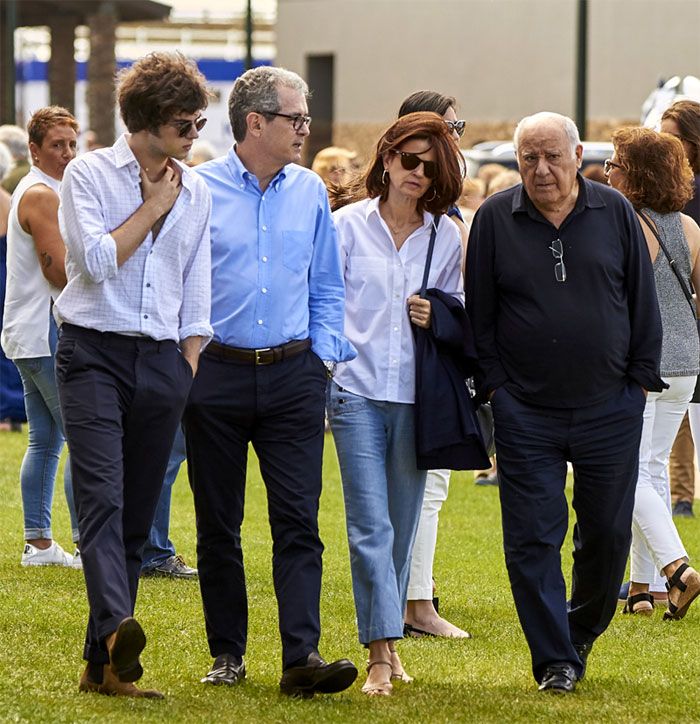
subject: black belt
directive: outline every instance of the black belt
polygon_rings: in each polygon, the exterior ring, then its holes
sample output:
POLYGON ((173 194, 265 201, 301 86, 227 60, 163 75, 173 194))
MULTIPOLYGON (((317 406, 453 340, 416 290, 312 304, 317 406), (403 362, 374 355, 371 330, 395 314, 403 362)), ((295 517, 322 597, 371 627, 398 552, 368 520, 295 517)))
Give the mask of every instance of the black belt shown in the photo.
POLYGON ((311 340, 308 338, 303 340, 295 340, 279 346, 259 349, 243 348, 238 348, 225 345, 212 341, 206 347, 203 354, 224 360, 231 360, 252 365, 270 365, 292 358, 311 348, 311 340))

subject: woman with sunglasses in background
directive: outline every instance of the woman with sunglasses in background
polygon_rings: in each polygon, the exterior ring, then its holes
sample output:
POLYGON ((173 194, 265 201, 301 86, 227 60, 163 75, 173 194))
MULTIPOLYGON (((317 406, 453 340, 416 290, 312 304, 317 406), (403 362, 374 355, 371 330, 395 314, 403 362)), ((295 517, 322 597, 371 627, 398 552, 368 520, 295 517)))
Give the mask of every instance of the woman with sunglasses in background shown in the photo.
MULTIPOLYGON (((412 113, 399 119, 380 137, 374 157, 363 175, 342 195, 342 202, 354 202, 335 212, 346 288, 345 334, 358 351, 357 359, 340 365, 328 389, 327 410, 339 460, 344 492, 354 594, 360 641, 369 648, 368 676, 362 691, 370 695, 390 695, 393 679, 409 681, 392 642, 403 637, 403 621, 412 550, 423 498, 426 473, 416 468, 414 412, 415 390, 415 358, 412 325, 429 329, 431 322, 431 303, 419 296, 435 214, 443 214, 460 196, 463 162, 449 126, 435 113, 412 113)), ((459 231, 451 219, 444 217, 438 222, 428 284, 462 299, 462 248, 459 231)))
POLYGON ((700 574, 688 565, 688 556, 672 520, 667 466, 671 447, 691 398, 700 368, 700 344, 696 323, 697 309, 689 303, 690 288, 700 286, 700 228, 690 217, 680 212, 693 194, 693 176, 680 141, 669 134, 660 134, 646 128, 622 128, 613 133, 614 156, 604 163, 609 184, 624 194, 636 209, 652 259, 663 332, 661 375, 668 387, 661 392, 648 392, 644 413, 633 521, 629 591, 625 613, 651 615, 655 600, 649 591, 657 589, 661 574, 667 578, 668 607, 663 619, 681 619, 700 592, 700 574))
MULTIPOLYGON (((684 419, 671 452, 669 469, 673 516, 694 517, 693 504, 695 496, 695 452, 693 441, 697 441, 698 451, 700 455, 700 404, 691 402, 688 412, 684 419)), ((676 136, 682 144, 694 175, 694 195, 682 210, 700 225, 700 103, 689 100, 682 100, 674 103, 662 114, 660 127, 661 131, 676 136)))
MULTIPOLYGON (((419 522, 412 554, 405 617, 405 634, 416 637, 433 636, 460 638, 470 638, 469 634, 440 616, 434 604, 435 591, 433 577, 433 565, 437 540, 439 514, 448 494, 451 470, 441 469, 428 471, 419 522)), ((455 111, 456 99, 433 91, 418 91, 407 97, 402 103, 398 113, 399 118, 414 112, 433 112, 441 116, 450 130, 454 141, 458 143, 465 130, 465 120, 459 120, 455 111)), ((453 205, 445 212, 459 227, 465 259, 468 230, 457 206, 453 205)))

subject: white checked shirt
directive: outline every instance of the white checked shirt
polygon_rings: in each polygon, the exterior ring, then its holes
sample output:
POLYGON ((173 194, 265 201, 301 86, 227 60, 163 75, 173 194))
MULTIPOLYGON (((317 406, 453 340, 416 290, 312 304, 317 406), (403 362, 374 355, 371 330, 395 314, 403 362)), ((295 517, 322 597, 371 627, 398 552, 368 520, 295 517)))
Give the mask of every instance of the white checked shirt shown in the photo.
POLYGON ((140 187, 139 165, 123 134, 112 147, 88 153, 72 161, 66 169, 61 188, 59 214, 59 226, 67 248, 66 263, 67 284, 55 303, 55 312, 59 323, 68 322, 82 327, 131 335, 144 335, 155 339, 180 341, 192 336, 202 336, 208 341, 213 334, 210 323, 211 279, 209 223, 211 205, 210 193, 205 183, 181 163, 182 189, 154 242, 151 231, 135 252, 122 266, 118 268, 116 245, 110 232, 123 224, 143 203, 140 187))
MULTIPOLYGON (((333 214, 339 238, 346 290, 345 335, 358 350, 357 359, 339 364, 334 379, 338 385, 351 392, 375 400, 413 404, 415 400, 415 346, 407 304, 408 297, 419 292, 422 281, 433 218, 432 214, 425 211, 423 225, 411 234, 397 251, 390 232, 379 212, 377 198, 354 203, 340 209, 333 214)), ((437 288, 463 300, 462 249, 458 227, 444 215, 439 222, 427 288, 437 288)))

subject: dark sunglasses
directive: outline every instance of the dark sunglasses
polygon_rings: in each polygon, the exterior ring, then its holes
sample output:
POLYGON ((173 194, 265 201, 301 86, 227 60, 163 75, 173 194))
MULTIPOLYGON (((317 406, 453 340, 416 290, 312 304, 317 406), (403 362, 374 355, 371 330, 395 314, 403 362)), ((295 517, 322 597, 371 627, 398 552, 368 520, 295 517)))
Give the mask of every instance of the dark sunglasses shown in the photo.
POLYGON ((263 111, 261 113, 270 116, 274 116, 286 118, 292 121, 293 130, 297 132, 305 125, 309 128, 312 121, 312 116, 301 114, 291 114, 263 111))
POLYGON ((466 125, 466 121, 464 120, 450 121, 452 120, 446 120, 445 123, 447 124, 451 131, 455 132, 460 137, 462 137, 464 133, 466 125))
POLYGON ((179 137, 186 137, 190 131, 190 129, 193 125, 197 132, 201 131, 207 122, 207 119, 203 117, 192 120, 178 119, 170 121, 165 125, 171 125, 177 129, 179 137))
POLYGON ((403 169, 411 171, 416 169, 422 162, 423 166, 423 171, 426 178, 435 179, 438 174, 438 170, 437 163, 433 161, 427 161, 420 158, 418 154, 394 150, 391 152, 399 155, 403 169))

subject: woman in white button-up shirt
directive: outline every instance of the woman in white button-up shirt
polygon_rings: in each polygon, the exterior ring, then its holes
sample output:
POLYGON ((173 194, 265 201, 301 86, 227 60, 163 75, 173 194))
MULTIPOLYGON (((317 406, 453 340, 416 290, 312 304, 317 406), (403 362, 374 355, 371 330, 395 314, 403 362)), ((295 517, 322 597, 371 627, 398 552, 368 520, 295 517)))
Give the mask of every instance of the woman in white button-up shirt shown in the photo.
MULTIPOLYGON (((359 352, 355 360, 339 365, 328 392, 328 414, 338 453, 344 491, 354 593, 360 641, 369 648, 368 676, 362 691, 373 696, 391 694, 391 678, 409 680, 393 647, 393 641, 402 638, 411 553, 422 502, 426 473, 416 468, 414 417, 415 379, 414 341, 411 323, 427 329, 432 319, 429 301, 418 298, 434 216, 456 202, 461 189, 461 154, 444 119, 433 113, 413 113, 399 119, 380 137, 374 161, 348 194, 354 202, 335 212, 346 288, 345 334, 359 352)), ((442 216, 438 226, 428 285, 461 297, 463 293, 461 235, 452 220, 442 216)))

